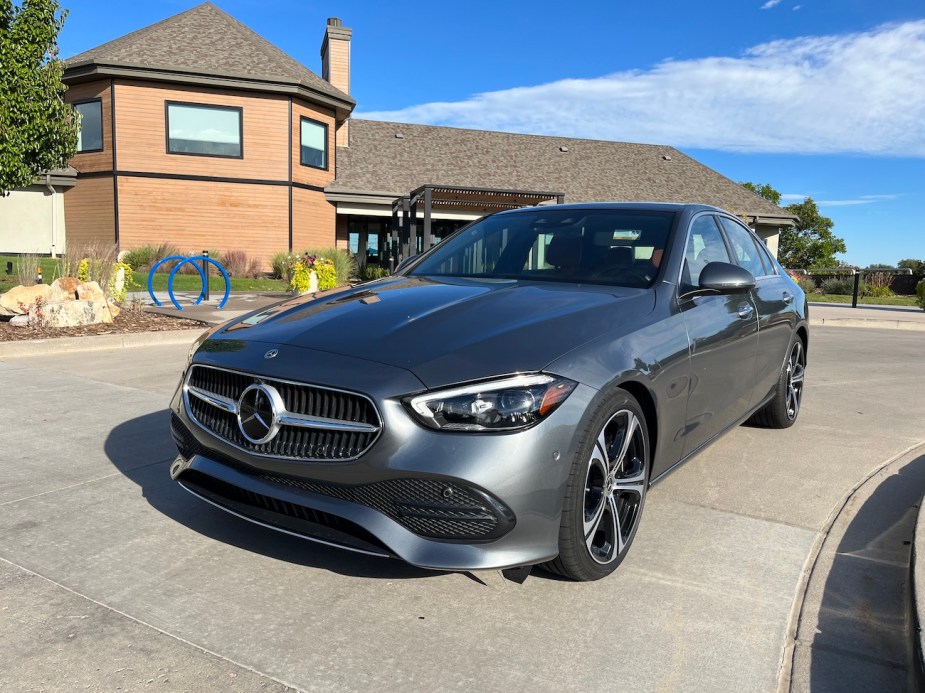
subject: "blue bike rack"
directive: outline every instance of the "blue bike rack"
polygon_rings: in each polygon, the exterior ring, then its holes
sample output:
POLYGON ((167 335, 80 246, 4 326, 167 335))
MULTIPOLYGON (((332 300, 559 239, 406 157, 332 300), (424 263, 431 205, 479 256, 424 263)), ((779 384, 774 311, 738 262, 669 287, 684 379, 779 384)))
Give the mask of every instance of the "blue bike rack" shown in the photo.
POLYGON ((218 262, 212 258, 201 256, 186 257, 182 256, 170 256, 159 261, 150 269, 148 280, 148 287, 149 293, 155 305, 160 306, 164 305, 156 298, 153 288, 153 277, 156 270, 161 264, 169 261, 178 260, 178 264, 173 268, 168 278, 167 288, 170 299, 177 310, 184 310, 176 299, 173 290, 173 284, 174 278, 180 268, 187 263, 192 263, 199 273, 203 283, 203 288, 193 305, 198 305, 206 295, 207 281, 206 273, 197 261, 204 261, 216 266, 221 273, 225 281, 225 287, 224 296, 217 309, 222 309, 230 296, 230 279, 224 267, 218 262))

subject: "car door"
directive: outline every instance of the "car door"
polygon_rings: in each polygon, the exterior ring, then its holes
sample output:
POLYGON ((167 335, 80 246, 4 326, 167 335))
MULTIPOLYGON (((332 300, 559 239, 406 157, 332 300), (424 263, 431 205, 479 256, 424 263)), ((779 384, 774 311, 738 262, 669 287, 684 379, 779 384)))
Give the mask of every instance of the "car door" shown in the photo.
POLYGON ((792 306, 795 297, 790 283, 780 275, 774 263, 762 253, 759 241, 751 231, 731 218, 719 217, 734 257, 735 262, 752 273, 756 278, 756 286, 753 293, 758 323, 758 342, 755 367, 755 384, 751 407, 757 406, 776 385, 786 355, 794 332, 795 316, 792 306))
POLYGON ((691 380, 684 431, 683 455, 687 456, 741 418, 747 411, 754 383, 754 371, 758 339, 758 324, 754 303, 750 294, 693 296, 686 295, 698 286, 700 272, 710 261, 732 262, 716 218, 713 214, 702 214, 691 221, 679 289, 679 307, 683 315, 689 338, 691 380))

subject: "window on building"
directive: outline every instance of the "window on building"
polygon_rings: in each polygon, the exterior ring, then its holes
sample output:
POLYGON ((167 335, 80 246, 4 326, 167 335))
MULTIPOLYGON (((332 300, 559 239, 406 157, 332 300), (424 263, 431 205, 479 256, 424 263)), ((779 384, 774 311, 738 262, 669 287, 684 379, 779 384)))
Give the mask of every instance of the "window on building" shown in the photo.
POLYGON ((97 99, 89 101, 76 103, 72 105, 78 115, 79 125, 77 149, 77 153, 86 152, 101 151, 103 148, 101 100, 97 99))
POLYGON ((214 106, 194 104, 173 103, 167 102, 167 145, 169 154, 190 154, 240 158, 242 154, 242 109, 237 107, 214 106))
POLYGON ((328 169, 328 126, 323 123, 302 117, 301 121, 300 154, 300 161, 302 165, 323 169, 328 169))

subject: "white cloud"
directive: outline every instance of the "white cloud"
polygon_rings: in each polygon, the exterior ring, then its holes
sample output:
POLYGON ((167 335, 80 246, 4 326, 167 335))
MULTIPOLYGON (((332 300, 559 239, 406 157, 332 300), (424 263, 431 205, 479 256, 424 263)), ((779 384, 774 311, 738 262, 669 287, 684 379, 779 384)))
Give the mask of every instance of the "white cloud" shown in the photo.
MULTIPOLYGON (((874 195, 864 195, 857 198, 836 200, 815 200, 819 207, 835 207, 864 205, 894 200, 901 196, 898 194, 876 194, 874 195)), ((781 195, 781 204, 798 203, 803 201, 808 197, 814 197, 813 195, 801 194, 787 193, 781 195)))
POLYGON ((761 7, 760 9, 765 10, 773 8, 781 2, 781 0, 767 0, 761 7))
POLYGON ((535 86, 476 94, 462 101, 426 103, 398 110, 356 114, 366 118, 529 133, 665 144, 681 147, 756 152, 851 153, 925 157, 925 20, 882 26, 868 32, 779 40, 759 45, 736 57, 715 57, 682 61, 668 60, 649 69, 614 73, 594 79, 568 79, 535 86))

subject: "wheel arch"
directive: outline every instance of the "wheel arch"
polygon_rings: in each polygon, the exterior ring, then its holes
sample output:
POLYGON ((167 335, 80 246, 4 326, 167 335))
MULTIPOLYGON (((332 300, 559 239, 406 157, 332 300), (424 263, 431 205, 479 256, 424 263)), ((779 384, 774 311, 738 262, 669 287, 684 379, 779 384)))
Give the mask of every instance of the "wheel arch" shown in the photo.
POLYGON ((618 386, 634 397, 639 404, 645 417, 647 432, 649 440, 650 454, 650 460, 647 462, 651 465, 656 458, 656 452, 658 440, 658 423, 657 410, 654 398, 648 389, 642 384, 636 381, 626 381, 618 386))
POLYGON ((801 324, 797 329, 797 334, 800 338, 803 344, 804 352, 808 356, 808 330, 806 324, 801 324))

